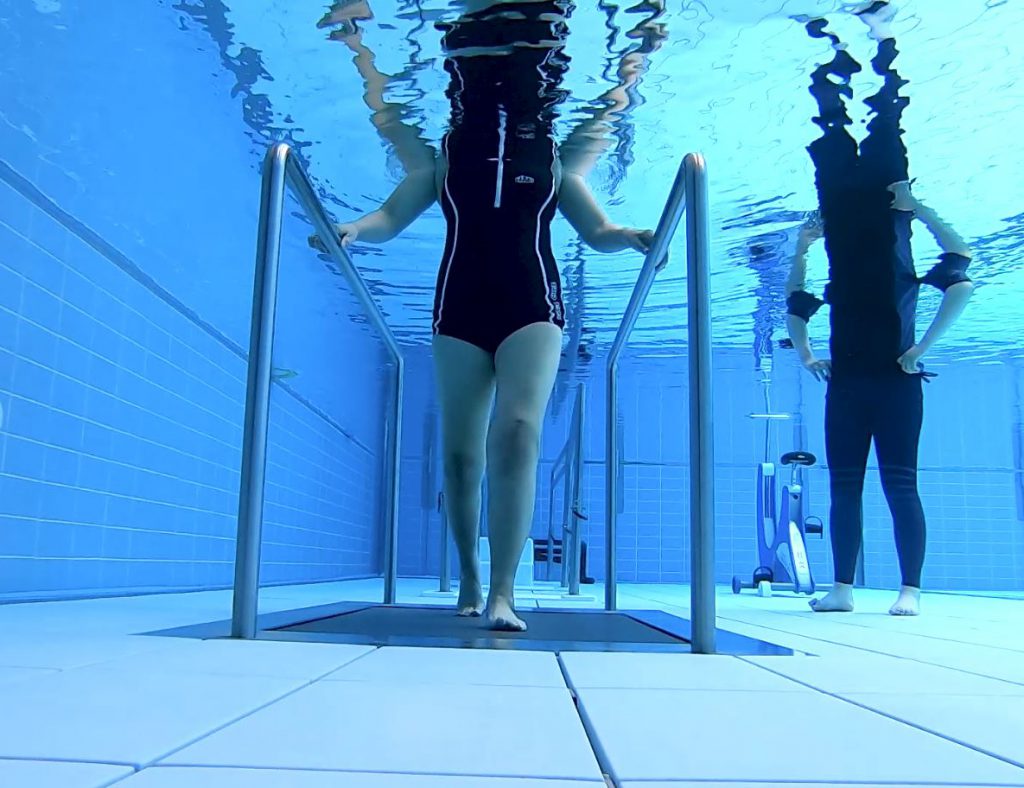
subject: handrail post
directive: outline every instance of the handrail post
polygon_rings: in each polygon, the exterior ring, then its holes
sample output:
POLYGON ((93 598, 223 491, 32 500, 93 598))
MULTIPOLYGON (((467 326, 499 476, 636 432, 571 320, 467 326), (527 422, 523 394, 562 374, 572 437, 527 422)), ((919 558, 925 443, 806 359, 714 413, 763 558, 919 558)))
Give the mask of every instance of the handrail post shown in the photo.
POLYGON ((445 502, 444 493, 440 492, 438 498, 438 510, 441 518, 440 575, 439 591, 448 594, 451 590, 451 572, 449 552, 449 526, 445 502))
POLYGON ((387 460, 386 475, 387 505, 384 530, 385 534, 383 555, 384 563, 384 604, 389 605, 395 604, 397 597, 397 584, 398 566, 397 543, 399 524, 399 489, 401 458, 401 439, 404 387, 404 361, 400 355, 395 357, 395 370, 390 411, 390 428, 387 432, 386 451, 387 460))
POLYGON ((617 375, 618 359, 610 359, 607 370, 606 389, 607 406, 606 417, 605 543, 605 610, 616 610, 617 604, 616 558, 618 457, 617 424, 617 375))
MULTIPOLYGON (((571 538, 571 548, 568 552, 569 567, 568 578, 568 592, 570 596, 577 596, 580 592, 581 529, 582 517, 581 483, 584 464, 584 431, 585 421, 586 385, 581 382, 578 387, 576 401, 576 417, 574 421, 574 471, 571 480, 571 488, 567 490, 567 495, 571 494, 572 505, 570 514, 572 523, 571 538)), ((567 546, 563 543, 563 560, 565 560, 567 546)))
POLYGON ((252 312, 240 480, 231 633, 234 638, 251 639, 255 637, 257 625, 260 560, 274 337, 278 277, 284 209, 286 166, 290 149, 278 143, 268 150, 263 167, 252 312))
POLYGON ((617 379, 618 359, 634 326, 660 266, 665 262, 670 244, 686 205, 685 159, 680 165, 636 284, 608 356, 607 370, 605 530, 605 610, 615 610, 617 604, 616 550, 617 517, 618 513, 617 490, 619 451, 617 436, 617 379))
POLYGON ((709 225, 706 163, 700 154, 688 154, 684 160, 688 205, 686 220, 687 254, 689 408, 691 543, 691 583, 692 649, 694 653, 711 654, 715 652, 716 617, 714 547, 714 449, 712 419, 712 378, 709 279, 709 225))
POLYGON ((366 317, 379 334, 394 364, 394 379, 389 407, 385 447, 386 459, 384 482, 388 495, 384 526, 383 552, 384 604, 393 604, 396 598, 397 574, 397 552, 402 422, 404 387, 404 361, 396 340, 347 251, 341 245, 334 228, 306 173, 293 157, 289 157, 287 170, 289 184, 302 205, 324 247, 339 266, 354 294, 366 310, 366 317))
POLYGON ((386 422, 384 488, 388 495, 384 527, 383 550, 384 602, 395 602, 397 579, 397 546, 404 375, 404 362, 398 342, 348 253, 342 248, 332 223, 308 177, 286 143, 274 143, 264 159, 244 423, 232 618, 232 637, 251 638, 256 634, 260 555, 275 314, 285 192, 288 187, 305 212, 327 253, 335 260, 357 299, 365 309, 368 321, 377 331, 396 367, 386 422))

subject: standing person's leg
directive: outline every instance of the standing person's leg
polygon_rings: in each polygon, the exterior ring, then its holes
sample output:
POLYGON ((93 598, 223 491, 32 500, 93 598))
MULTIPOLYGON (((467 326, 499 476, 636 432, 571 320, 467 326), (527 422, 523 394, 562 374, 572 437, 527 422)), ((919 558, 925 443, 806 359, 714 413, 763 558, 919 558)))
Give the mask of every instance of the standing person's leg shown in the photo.
POLYGON ((458 603, 458 616, 479 616, 483 610, 483 604, 478 549, 481 508, 481 485, 485 467, 485 450, 488 425, 495 387, 494 360, 490 353, 465 341, 441 335, 433 337, 433 350, 436 382, 441 413, 445 496, 447 513, 460 561, 460 587, 458 603))
POLYGON ((811 600, 810 605, 817 612, 849 612, 853 610, 853 585, 862 539, 862 496, 868 456, 871 444, 870 403, 865 400, 864 381, 856 378, 830 382, 826 398, 825 427, 826 453, 830 482, 830 534, 834 565, 834 587, 823 597, 811 600))
POLYGON ((917 484, 918 449, 923 420, 922 378, 895 372, 892 377, 884 379, 874 415, 875 442, 882 485, 894 522, 894 532, 902 579, 902 587, 898 600, 889 611, 894 615, 918 615, 921 578, 925 555, 926 522, 917 484))
POLYGON ((514 613, 514 585, 515 575, 525 542, 531 528, 534 510, 541 427, 560 361, 562 330, 552 323, 535 323, 516 331, 500 345, 495 356, 497 386, 493 421, 487 440, 489 541, 491 552, 491 580, 486 613, 490 627, 501 630, 524 631, 527 625, 514 613))

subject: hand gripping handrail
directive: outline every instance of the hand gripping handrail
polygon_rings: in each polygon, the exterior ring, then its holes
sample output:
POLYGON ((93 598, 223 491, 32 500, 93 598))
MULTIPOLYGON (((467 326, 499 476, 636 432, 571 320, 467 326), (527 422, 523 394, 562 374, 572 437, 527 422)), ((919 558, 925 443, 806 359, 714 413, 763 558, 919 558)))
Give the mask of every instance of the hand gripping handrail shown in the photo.
POLYGON ((232 637, 252 639, 256 635, 261 541, 277 287, 286 188, 290 189, 311 221, 326 250, 344 276, 384 344, 395 366, 385 430, 386 461, 385 476, 386 512, 383 545, 384 581, 384 604, 393 604, 396 598, 398 509, 404 361, 395 337, 347 251, 341 246, 331 221, 304 170, 287 143, 275 143, 267 152, 263 167, 245 409, 232 620, 232 637))
POLYGON ((698 653, 714 653, 715 647, 713 444, 711 393, 711 354, 709 280, 709 230, 706 163, 700 153, 690 153, 685 156, 680 166, 645 261, 609 354, 607 362, 605 608, 613 611, 617 605, 616 558, 619 455, 617 424, 617 371, 619 358, 634 327, 658 272, 663 265, 674 233, 686 210, 688 317, 690 505, 692 650, 698 653))

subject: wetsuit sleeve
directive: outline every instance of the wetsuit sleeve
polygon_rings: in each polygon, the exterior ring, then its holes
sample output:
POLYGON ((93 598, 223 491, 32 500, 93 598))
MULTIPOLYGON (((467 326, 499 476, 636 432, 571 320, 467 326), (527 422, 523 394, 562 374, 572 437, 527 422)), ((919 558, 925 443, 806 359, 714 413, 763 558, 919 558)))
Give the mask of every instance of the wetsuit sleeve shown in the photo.
POLYGON ((824 301, 809 293, 803 290, 795 290, 787 298, 787 313, 801 319, 806 322, 824 305, 824 301))
POLYGON ((925 276, 920 279, 920 283, 932 286, 944 292, 954 284, 971 281, 966 271, 970 262, 970 258, 956 253, 948 252, 941 255, 939 260, 925 276))

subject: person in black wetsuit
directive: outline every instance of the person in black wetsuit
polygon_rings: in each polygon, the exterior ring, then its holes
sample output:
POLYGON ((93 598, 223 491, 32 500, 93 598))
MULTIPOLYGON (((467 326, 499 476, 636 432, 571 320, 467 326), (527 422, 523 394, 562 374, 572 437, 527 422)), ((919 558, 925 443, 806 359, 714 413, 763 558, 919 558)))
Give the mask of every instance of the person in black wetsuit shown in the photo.
POLYGON ((810 603, 816 612, 853 611, 852 585, 862 538, 862 494, 869 449, 873 439, 883 488, 892 515, 902 580, 900 596, 889 612, 895 615, 917 615, 925 548, 925 519, 917 487, 917 455, 923 416, 922 384, 926 374, 920 359, 960 315, 973 289, 966 272, 972 254, 962 239, 933 211, 911 195, 906 151, 901 138, 901 114, 909 100, 898 93, 904 84, 892 66, 898 51, 888 26, 895 11, 888 2, 873 2, 857 11, 879 45, 871 66, 885 80, 879 92, 865 102, 873 111, 866 138, 858 145, 846 129, 851 123, 842 99, 853 95, 848 82, 861 68, 835 35, 827 31, 825 19, 804 20, 811 37, 830 39, 836 51, 833 60, 814 71, 810 91, 817 99, 822 136, 808 147, 815 166, 820 213, 802 227, 787 289, 788 323, 791 337, 805 367, 828 382, 825 419, 826 450, 831 490, 830 528, 836 583, 827 595, 810 603), (805 256, 810 244, 823 234, 829 263, 829 281, 822 301, 805 291, 805 256), (910 251, 911 225, 916 217, 934 236, 942 251, 939 261, 919 280, 910 251), (830 360, 816 359, 808 340, 807 321, 825 302, 831 307, 830 360), (943 301, 929 329, 920 340, 915 340, 915 312, 921 283, 943 290, 943 301))
MULTIPOLYGON (((565 96, 560 84, 569 62, 564 50, 571 4, 566 0, 537 0, 533 2, 471 2, 457 21, 441 24, 452 118, 439 155, 427 162, 424 156, 402 155, 407 175, 381 208, 336 229, 345 246, 357 240, 380 244, 396 236, 438 199, 448 227, 436 285, 433 312, 433 349, 442 422, 446 507, 460 558, 459 615, 485 615, 489 627, 523 631, 527 626, 514 612, 513 579, 532 522, 541 425, 559 363, 565 317, 558 269, 552 253, 549 228, 559 209, 588 245, 599 252, 648 251, 653 233, 612 224, 598 206, 584 180, 588 152, 558 150, 552 133, 556 109, 565 96), (478 549, 482 481, 485 465, 488 473, 491 580, 486 607, 482 596, 478 549)), ((385 112, 374 117, 382 134, 391 139, 385 112)))

